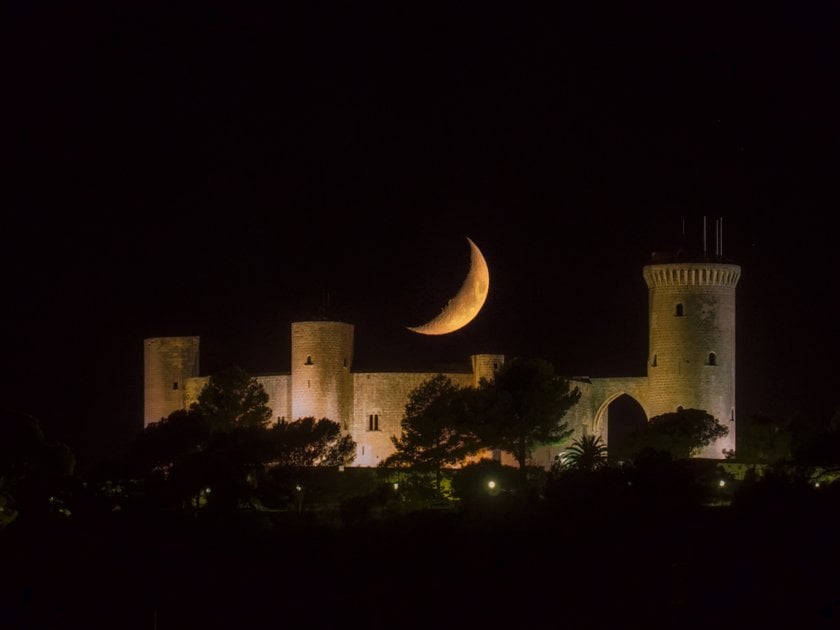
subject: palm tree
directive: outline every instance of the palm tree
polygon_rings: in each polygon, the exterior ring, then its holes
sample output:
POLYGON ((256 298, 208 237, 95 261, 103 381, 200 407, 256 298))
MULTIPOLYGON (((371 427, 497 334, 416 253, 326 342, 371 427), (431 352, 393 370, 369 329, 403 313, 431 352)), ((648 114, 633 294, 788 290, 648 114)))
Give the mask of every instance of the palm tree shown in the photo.
POLYGON ((562 457, 563 464, 563 468, 587 472, 597 470, 606 465, 607 461, 606 455, 607 449, 600 436, 588 435, 583 435, 573 441, 572 445, 566 450, 562 457))

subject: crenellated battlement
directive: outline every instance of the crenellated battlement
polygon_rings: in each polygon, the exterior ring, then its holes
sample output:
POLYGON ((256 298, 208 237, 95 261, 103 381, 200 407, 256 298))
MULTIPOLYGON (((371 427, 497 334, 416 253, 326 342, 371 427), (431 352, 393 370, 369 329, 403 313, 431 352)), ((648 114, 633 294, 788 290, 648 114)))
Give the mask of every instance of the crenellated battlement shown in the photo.
POLYGON ((699 263, 671 263, 665 264, 646 265, 643 269, 643 274, 648 288, 683 286, 710 286, 735 287, 740 277, 740 266, 733 264, 699 263))

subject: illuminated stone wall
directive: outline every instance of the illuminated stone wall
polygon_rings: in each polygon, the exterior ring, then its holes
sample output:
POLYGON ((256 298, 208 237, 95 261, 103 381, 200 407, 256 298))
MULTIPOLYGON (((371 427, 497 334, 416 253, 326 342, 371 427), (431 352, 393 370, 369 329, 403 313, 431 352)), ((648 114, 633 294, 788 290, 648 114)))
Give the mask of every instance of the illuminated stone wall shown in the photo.
POLYGON ((702 457, 723 458, 723 449, 734 449, 736 433, 735 392, 736 304, 735 293, 741 269, 738 265, 699 262, 646 265, 642 271, 649 290, 649 317, 648 396, 645 407, 650 417, 676 411, 678 407, 704 409, 729 429, 729 435, 703 450, 702 457))
MULTIPOLYGON (((352 421, 348 428, 357 445, 354 466, 375 466, 395 451, 389 437, 394 436, 399 437, 401 433, 401 422, 410 393, 422 383, 436 376, 438 372, 418 372, 416 373, 360 373, 354 375, 355 402, 352 421)), ((473 386, 473 373, 445 373, 457 387, 473 386)))
POLYGON ((193 335, 187 337, 157 337, 144 340, 144 427, 158 421, 176 410, 184 408, 184 386, 187 379, 199 375, 199 337, 193 335))
POLYGON ((209 376, 201 376, 193 378, 187 380, 184 395, 184 408, 188 409, 193 403, 197 401, 199 395, 204 386, 209 382, 209 376))
POLYGON ((273 413, 271 424, 275 424, 282 419, 289 421, 293 420, 291 408, 291 375, 287 374, 276 374, 272 375, 258 375, 254 378, 262 385, 269 397, 268 406, 272 409, 273 413))
POLYGON ((477 354, 471 356, 471 361, 473 373, 473 378, 472 387, 477 387, 482 378, 490 381, 494 378, 495 374, 504 364, 505 359, 504 355, 496 354, 477 354))

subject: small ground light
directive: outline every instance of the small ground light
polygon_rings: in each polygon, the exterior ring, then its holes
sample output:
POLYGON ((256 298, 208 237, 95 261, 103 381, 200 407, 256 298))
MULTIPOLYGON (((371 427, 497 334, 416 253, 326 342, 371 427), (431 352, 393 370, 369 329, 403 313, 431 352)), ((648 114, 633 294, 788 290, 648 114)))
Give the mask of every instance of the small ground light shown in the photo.
POLYGON ((297 486, 295 487, 296 491, 300 492, 302 489, 303 488, 299 485, 295 485, 297 486))
POLYGON ((496 482, 492 480, 489 480, 487 486, 488 484, 488 488, 492 490, 493 489, 496 487, 496 482))
POLYGON ((394 482, 393 484, 393 488, 395 491, 398 490, 399 486, 399 484, 398 482, 394 482))
POLYGON ((820 487, 820 483, 819 482, 815 482, 814 486, 815 488, 819 488, 820 487))
POLYGON ((722 487, 724 487, 726 484, 725 480, 720 480, 719 482, 719 486, 722 487))

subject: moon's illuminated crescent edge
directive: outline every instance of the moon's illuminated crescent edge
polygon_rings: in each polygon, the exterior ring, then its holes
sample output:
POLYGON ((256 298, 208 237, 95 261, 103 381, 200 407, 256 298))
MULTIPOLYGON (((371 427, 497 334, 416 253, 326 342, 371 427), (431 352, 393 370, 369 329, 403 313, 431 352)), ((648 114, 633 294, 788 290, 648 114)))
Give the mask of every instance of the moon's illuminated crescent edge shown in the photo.
POLYGON ((450 299, 439 315, 426 323, 415 327, 406 327, 411 331, 427 335, 441 335, 453 332, 463 327, 473 320, 485 303, 489 290, 489 270, 486 262, 480 250, 471 239, 467 237, 471 250, 471 260, 470 269, 461 287, 456 295, 450 299))

